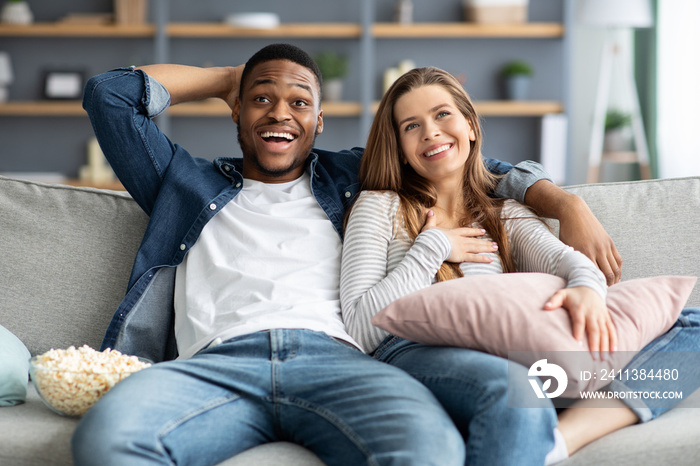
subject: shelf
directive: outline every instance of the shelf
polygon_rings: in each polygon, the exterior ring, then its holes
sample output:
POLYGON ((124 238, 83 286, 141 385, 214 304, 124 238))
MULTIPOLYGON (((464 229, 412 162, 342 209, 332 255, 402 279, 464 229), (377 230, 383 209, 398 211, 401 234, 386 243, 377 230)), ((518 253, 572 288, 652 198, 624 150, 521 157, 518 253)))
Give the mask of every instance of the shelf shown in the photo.
POLYGON ((36 23, 29 25, 0 25, 0 36, 9 37, 101 37, 136 38, 140 37, 147 38, 154 36, 156 29, 154 25, 147 24, 139 25, 89 24, 58 23, 36 23))
POLYGON ((639 158, 637 153, 633 151, 624 151, 620 152, 603 152, 601 156, 601 161, 605 162, 614 163, 639 163, 639 158))
MULTIPOLYGON (((70 101, 12 101, 0 104, 0 116, 87 116, 80 101, 70 101)), ((230 116, 231 111, 227 104, 217 98, 205 101, 184 103, 170 107, 167 111, 170 115, 177 116, 205 117, 210 116, 230 116)), ((322 107, 325 115, 338 117, 359 116, 362 112, 362 105, 357 102, 323 102, 322 107)))
MULTIPOLYGON (((488 24, 456 23, 416 23, 408 25, 393 23, 377 23, 372 26, 372 36, 379 38, 561 38, 564 33, 564 25, 557 23, 488 24)), ((359 38, 363 32, 360 24, 350 23, 282 23, 279 27, 268 29, 244 28, 231 26, 224 23, 169 23, 166 28, 167 35, 171 37, 202 38, 233 37, 284 37, 307 38, 359 38)), ((56 23, 36 23, 29 25, 0 25, 0 36, 14 37, 154 37, 157 28, 152 24, 134 25, 56 23)))
POLYGON ((511 24, 486 24, 464 23, 416 23, 408 25, 393 23, 375 23, 372 28, 372 35, 377 38, 511 38, 561 38, 564 34, 564 26, 559 23, 533 23, 511 24))
POLYGON ((11 101, 0 104, 0 116, 87 116, 80 101, 72 100, 66 101, 11 101))
MULTIPOLYGON (((170 115, 177 116, 212 116, 231 115, 231 111, 227 104, 221 100, 217 99, 211 99, 206 101, 185 103, 180 104, 170 107, 167 111, 170 115)), ((362 107, 360 103, 356 102, 322 102, 321 106, 325 116, 334 116, 338 117, 359 116, 362 111, 362 107)))
MULTIPOLYGON (((554 101, 475 101, 475 107, 481 116, 541 116, 553 113, 562 113, 564 109, 561 103, 554 101)), ((0 105, 0 116, 86 116, 80 101, 12 101, 0 105)), ((213 116, 230 116, 231 111, 227 104, 217 98, 205 101, 179 104, 169 108, 167 112, 174 116, 204 117, 213 116)), ((362 115, 362 105, 358 102, 322 102, 322 108, 326 117, 350 117, 362 115)), ((377 104, 375 103, 372 110, 375 111, 377 104)))
POLYGON ((474 105, 480 116, 491 116, 514 117, 543 116, 547 114, 563 113, 564 109, 562 103, 555 101, 475 101, 474 105))
MULTIPOLYGON (((476 110, 480 116, 511 117, 538 117, 550 114, 562 113, 564 110, 562 103, 555 101, 474 101, 474 105, 476 110)), ((372 110, 374 114, 377 111, 378 103, 374 103, 372 110)))
POLYGON ((317 38, 360 38, 362 31, 360 24, 348 23, 284 23, 277 27, 268 29, 244 28, 231 26, 223 23, 170 23, 167 27, 167 34, 171 37, 206 38, 231 37, 274 37, 317 38))

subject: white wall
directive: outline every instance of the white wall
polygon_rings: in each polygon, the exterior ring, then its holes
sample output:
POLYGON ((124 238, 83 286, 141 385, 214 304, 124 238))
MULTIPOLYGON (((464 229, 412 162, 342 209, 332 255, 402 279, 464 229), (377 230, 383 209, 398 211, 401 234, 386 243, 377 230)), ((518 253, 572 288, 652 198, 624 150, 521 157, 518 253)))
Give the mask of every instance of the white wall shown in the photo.
POLYGON ((700 3, 696 0, 678 0, 671 3, 661 1, 659 5, 658 84, 657 92, 658 106, 658 160, 659 178, 694 176, 700 175, 700 139, 698 135, 700 128, 700 87, 697 80, 700 75, 700 64, 698 60, 698 50, 700 46, 700 31, 698 27, 700 20, 700 3))

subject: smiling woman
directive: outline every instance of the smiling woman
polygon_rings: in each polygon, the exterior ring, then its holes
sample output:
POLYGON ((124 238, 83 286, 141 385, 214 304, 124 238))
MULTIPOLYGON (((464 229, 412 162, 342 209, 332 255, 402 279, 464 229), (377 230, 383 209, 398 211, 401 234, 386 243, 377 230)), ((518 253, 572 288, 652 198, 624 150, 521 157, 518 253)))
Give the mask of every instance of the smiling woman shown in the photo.
MULTIPOLYGON (((447 72, 436 68, 418 68, 405 73, 391 86, 380 102, 362 163, 360 180, 364 189, 351 209, 343 245, 341 276, 341 311, 350 335, 379 360, 401 368, 421 381, 433 392, 466 437, 467 449, 473 464, 552 464, 582 446, 565 443, 580 425, 589 433, 584 443, 637 420, 637 415, 619 401, 619 416, 596 424, 588 417, 567 417, 566 429, 557 430, 556 412, 551 403, 536 410, 511 409, 520 402, 533 398, 526 367, 492 353, 404 339, 374 325, 373 318, 398 299, 429 288, 436 282, 452 283, 454 278, 520 272, 534 272, 563 278, 567 286, 552 292, 540 302, 542 312, 562 307, 572 326, 565 329, 567 341, 577 347, 587 340, 591 358, 617 350, 618 334, 604 300, 607 290, 605 276, 589 258, 558 240, 532 210, 515 201, 490 198, 499 179, 488 171, 480 150, 483 136, 473 104, 459 82, 447 72)), ((503 304, 496 293, 497 305, 503 304)))
POLYGON ((472 153, 472 143, 476 138, 475 132, 459 110, 451 95, 444 87, 437 85, 428 85, 414 90, 398 99, 395 105, 394 114, 397 121, 404 161, 412 166, 417 173, 430 181, 438 189, 446 183, 462 184, 465 163, 472 153), (436 106, 432 106, 433 102, 441 102, 436 106))

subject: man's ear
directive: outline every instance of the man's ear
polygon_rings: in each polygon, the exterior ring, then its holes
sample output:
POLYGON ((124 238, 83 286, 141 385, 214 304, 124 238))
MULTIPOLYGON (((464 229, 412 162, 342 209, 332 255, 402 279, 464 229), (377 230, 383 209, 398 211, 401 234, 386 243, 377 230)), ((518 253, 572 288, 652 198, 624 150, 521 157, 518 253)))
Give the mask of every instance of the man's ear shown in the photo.
POLYGON ((240 101, 239 97, 236 97, 234 103, 232 114, 232 118, 234 122, 234 123, 239 124, 240 106, 240 101))
POLYGON ((323 110, 320 110, 319 113, 317 120, 316 136, 322 133, 323 129, 323 110))

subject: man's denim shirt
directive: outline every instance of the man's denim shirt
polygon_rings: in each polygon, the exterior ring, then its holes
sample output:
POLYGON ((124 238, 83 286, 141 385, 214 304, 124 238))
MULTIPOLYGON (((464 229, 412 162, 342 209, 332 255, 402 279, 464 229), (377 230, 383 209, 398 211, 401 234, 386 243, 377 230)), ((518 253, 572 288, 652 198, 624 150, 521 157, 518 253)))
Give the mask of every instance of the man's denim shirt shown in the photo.
MULTIPOLYGON (((151 120, 170 105, 170 94, 159 82, 132 68, 111 71, 91 78, 86 85, 83 104, 104 153, 121 182, 150 219, 134 263, 126 295, 112 318, 102 344, 102 349, 111 348, 150 359, 156 362, 175 358, 177 354, 173 331, 174 318, 173 303, 175 270, 198 238, 205 224, 241 191, 243 182, 241 158, 218 158, 213 161, 193 157, 182 147, 171 142, 151 120)), ((342 239, 344 214, 359 190, 358 171, 363 150, 359 147, 344 151, 334 152, 314 149, 307 160, 306 169, 310 174, 313 194, 342 239)), ((487 167, 496 174, 509 173, 498 186, 497 195, 523 201, 526 189, 539 179, 548 179, 540 165, 533 162, 522 162, 515 166, 487 158, 487 167)))

